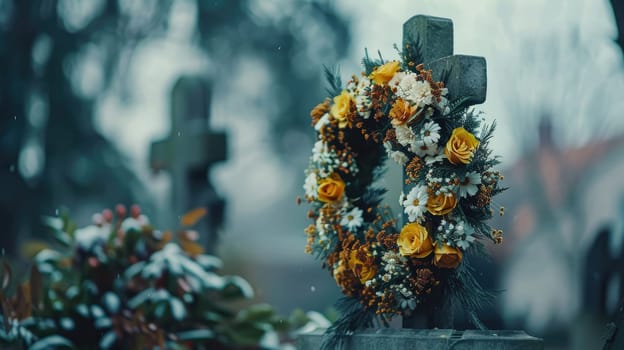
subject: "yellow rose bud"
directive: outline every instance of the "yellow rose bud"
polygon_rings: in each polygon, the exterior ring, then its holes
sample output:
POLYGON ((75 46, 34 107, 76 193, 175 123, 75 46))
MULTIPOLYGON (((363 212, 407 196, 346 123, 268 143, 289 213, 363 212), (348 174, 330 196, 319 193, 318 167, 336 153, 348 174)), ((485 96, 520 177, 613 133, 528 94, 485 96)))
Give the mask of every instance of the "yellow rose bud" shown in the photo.
POLYGON ((318 190, 318 199, 323 202, 333 202, 337 201, 341 199, 345 188, 345 184, 336 173, 329 177, 319 181, 318 190))
POLYGON ((454 129, 451 136, 448 141, 445 148, 445 153, 450 163, 457 165, 470 163, 476 149, 479 145, 479 142, 474 135, 469 132, 462 127, 454 129))
POLYGON ((433 250, 433 243, 425 227, 424 227, 417 223, 410 223, 403 227, 397 240, 397 244, 399 247, 400 254, 407 256, 412 256, 418 258, 423 258, 431 254, 433 250))
POLYGON ((377 270, 374 264, 374 258, 366 248, 362 248, 351 251, 349 257, 349 265, 353 273, 360 281, 363 285, 367 281, 375 277, 377 270))
POLYGON ((457 268, 461 262, 463 257, 461 250, 459 248, 450 246, 445 244, 436 244, 434 252, 434 265, 440 268, 457 268))
POLYGON ((393 77, 395 73, 399 71, 399 61, 392 61, 378 67, 370 74, 369 78, 378 84, 383 85, 389 82, 393 77))
POLYGON ((430 213, 434 215, 444 215, 450 212, 455 208, 457 204, 457 200, 454 194, 446 194, 442 193, 438 195, 434 195, 430 190, 427 203, 427 208, 430 213))
POLYGON ((352 107, 355 103, 353 97, 345 90, 343 90, 340 95, 333 97, 333 105, 330 110, 330 114, 334 119, 338 121, 339 128, 343 128, 347 126, 351 112, 352 107))
POLYGON ((412 116, 416 113, 417 107, 411 105, 403 99, 398 98, 393 105, 389 113, 390 118, 392 119, 391 122, 394 125, 403 125, 409 121, 412 116))

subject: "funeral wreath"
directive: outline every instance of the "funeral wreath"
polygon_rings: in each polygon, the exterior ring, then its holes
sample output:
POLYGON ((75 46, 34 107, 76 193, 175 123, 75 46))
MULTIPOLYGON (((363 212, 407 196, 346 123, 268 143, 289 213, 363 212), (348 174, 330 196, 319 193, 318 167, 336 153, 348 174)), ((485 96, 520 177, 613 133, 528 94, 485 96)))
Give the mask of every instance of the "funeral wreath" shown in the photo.
POLYGON ((402 61, 373 60, 366 55, 363 61, 364 70, 360 76, 353 76, 343 88, 337 70, 326 69, 330 96, 311 111, 312 123, 317 139, 312 151, 304 185, 305 197, 312 207, 308 215, 314 222, 305 229, 308 239, 306 251, 321 260, 345 295, 338 306, 346 313, 336 326, 348 331, 371 323, 373 319, 385 322, 394 315, 409 316, 431 301, 433 296, 443 294, 461 303, 471 312, 492 295, 480 287, 465 257, 471 254, 484 254, 482 239, 487 238, 496 243, 502 243, 502 231, 494 229, 486 222, 493 216, 492 197, 504 190, 499 183, 504 177, 495 168, 499 161, 492 153, 489 145, 496 123, 485 124, 482 115, 468 108, 465 99, 449 100, 443 71, 441 81, 434 81, 432 72, 422 65, 417 47, 406 47, 401 54, 402 61), (386 189, 375 184, 384 172, 387 158, 404 168, 404 191, 398 199, 406 219, 403 226, 382 199, 386 189))

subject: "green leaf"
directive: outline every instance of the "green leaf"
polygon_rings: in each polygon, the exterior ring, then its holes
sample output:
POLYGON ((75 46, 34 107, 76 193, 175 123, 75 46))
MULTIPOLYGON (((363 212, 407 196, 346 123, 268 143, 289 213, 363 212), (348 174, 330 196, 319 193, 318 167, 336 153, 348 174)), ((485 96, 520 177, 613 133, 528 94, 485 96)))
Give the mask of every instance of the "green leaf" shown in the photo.
POLYGON ((177 334, 177 338, 182 341, 197 340, 207 340, 215 338, 215 333, 212 331, 208 329, 196 329, 198 330, 193 330, 189 331, 181 332, 177 334))
POLYGON ((116 335, 114 331, 109 331, 101 339, 99 344, 100 348, 106 350, 111 348, 114 344, 116 340, 116 335))
POLYGON ((185 318, 187 313, 185 307, 183 303, 180 299, 174 297, 169 300, 172 313, 173 317, 177 320, 181 320, 185 318))
POLYGON ((11 282, 12 276, 12 272, 11 268, 9 264, 6 260, 3 260, 3 274, 2 283, 1 287, 3 292, 8 288, 11 282))
POLYGON ((237 321, 248 322, 269 322, 275 314, 275 312, 272 306, 268 304, 255 304, 246 309, 242 310, 237 316, 237 321))
POLYGON ((66 228, 69 223, 60 218, 54 217, 50 217, 44 216, 43 221, 44 225, 48 227, 51 231, 53 238, 62 245, 66 247, 71 246, 72 239, 70 235, 66 232, 66 228))
POLYGON ((53 350, 70 349, 74 349, 74 345, 67 339, 61 336, 56 335, 52 335, 39 340, 29 347, 29 350, 53 350))
POLYGON ((229 335, 233 342, 238 345, 245 346, 249 346, 258 344, 258 343, 265 333, 264 329, 260 328, 252 323, 246 322, 234 325, 229 331, 229 335))
POLYGON ((239 276, 228 276, 224 277, 225 283, 221 293, 224 298, 232 298, 230 299, 243 298, 248 299, 253 298, 254 294, 253 289, 249 283, 246 280, 239 276))

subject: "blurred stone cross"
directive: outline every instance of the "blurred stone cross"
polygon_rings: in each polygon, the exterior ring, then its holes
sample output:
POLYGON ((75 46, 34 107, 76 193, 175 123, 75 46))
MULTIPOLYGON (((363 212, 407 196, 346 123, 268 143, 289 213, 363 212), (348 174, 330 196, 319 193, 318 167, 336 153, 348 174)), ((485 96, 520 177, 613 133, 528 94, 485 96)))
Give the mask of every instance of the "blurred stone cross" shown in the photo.
MULTIPOLYGON (((440 81, 445 77, 445 81, 448 91, 449 103, 459 99, 467 98, 465 106, 483 103, 486 98, 486 63, 485 58, 476 56, 458 55, 453 55, 453 23, 450 19, 421 15, 416 15, 403 24, 403 50, 412 49, 418 46, 423 62, 414 62, 414 64, 424 64, 425 68, 432 70, 433 80, 440 81)), ((416 314, 403 319, 403 328, 453 328, 453 315, 451 301, 440 297, 431 302, 421 314, 416 314)), ((404 193, 409 193, 409 188, 404 184, 404 193)), ((405 214, 402 219, 407 223, 405 214)))
POLYGON ((208 214, 199 223, 200 242, 209 253, 214 251, 217 238, 217 232, 222 222, 224 201, 216 192, 209 179, 209 171, 211 166, 218 162, 226 160, 226 133, 209 130, 211 91, 211 84, 203 77, 181 77, 174 85, 171 96, 171 128, 170 135, 165 139, 152 143, 150 153, 150 166, 154 171, 167 170, 171 176, 171 196, 173 213, 166 224, 173 228, 177 227, 180 217, 190 210, 200 207, 207 208, 208 214))

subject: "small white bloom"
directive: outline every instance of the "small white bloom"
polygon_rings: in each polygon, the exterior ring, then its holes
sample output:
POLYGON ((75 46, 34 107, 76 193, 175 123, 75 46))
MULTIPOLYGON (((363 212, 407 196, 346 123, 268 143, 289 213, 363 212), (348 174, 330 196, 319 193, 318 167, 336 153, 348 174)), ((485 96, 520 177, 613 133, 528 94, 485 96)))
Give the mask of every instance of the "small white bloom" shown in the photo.
POLYGON ((316 131, 320 131, 322 127, 330 123, 329 113, 325 113, 317 122, 314 126, 314 128, 316 131))
POLYGON ((429 147, 433 145, 437 145, 437 143, 440 137, 439 130, 440 132, 441 128, 436 122, 432 121, 427 121, 424 125, 421 130, 421 138, 425 144, 429 147))
POLYGON ((390 158, 394 160, 396 163, 402 166, 406 164, 408 162, 409 158, 403 152, 399 151, 394 151, 389 154, 390 158))
POLYGON ((460 197, 472 196, 476 194, 478 190, 478 186, 481 182, 480 173, 472 171, 467 173, 464 178, 460 178, 459 187, 459 191, 460 197))
POLYGON ((399 197, 399 205, 401 205, 402 207, 404 200, 405 202, 406 196, 402 190, 399 197))
POLYGON ((392 78, 388 83, 389 86, 398 86, 401 82, 408 74, 405 72, 396 72, 392 78))
POLYGON ((356 229, 362 225, 363 221, 363 211, 355 206, 352 210, 344 214, 341 220, 340 224, 345 227, 352 231, 356 229))
POLYGON ((425 186, 414 186, 407 195, 405 201, 401 204, 403 205, 405 214, 407 214, 409 222, 415 222, 413 221, 421 222, 424 218, 424 214, 427 210, 426 205, 428 200, 427 187, 425 186))
POLYGON ((446 156, 443 151, 439 153, 434 155, 429 155, 425 157, 425 163, 428 165, 443 161, 446 157, 446 156))
POLYGON ((321 140, 318 140, 314 145, 312 151, 312 160, 315 162, 321 162, 325 157, 328 152, 328 149, 326 144, 321 140))
POLYGON ((424 157, 426 155, 430 152, 429 147, 421 140, 415 140, 410 146, 410 151, 420 157, 424 157))
POLYGON ((412 102, 421 108, 427 105, 432 105, 433 101, 433 97, 430 84, 426 81, 421 81, 417 80, 416 75, 412 73, 405 76, 398 85, 397 90, 397 95, 407 100, 412 102))
POLYGON ((412 130, 408 127, 404 125, 398 125, 396 126, 395 127, 395 132, 397 140, 398 143, 404 146, 409 146, 413 144, 416 140, 416 136, 412 130))
POLYGON ((460 249, 464 250, 468 249, 471 244, 476 240, 474 236, 473 237, 474 230, 470 225, 464 224, 461 229, 457 228, 456 232, 462 232, 458 235, 459 237, 455 242, 455 243, 460 249))
POLYGON ((311 172, 306 178, 303 186, 305 193, 307 197, 317 198, 318 184, 317 180, 317 176, 315 172, 311 172))

